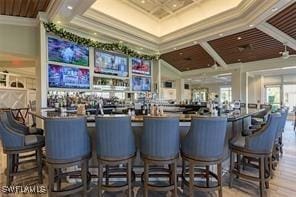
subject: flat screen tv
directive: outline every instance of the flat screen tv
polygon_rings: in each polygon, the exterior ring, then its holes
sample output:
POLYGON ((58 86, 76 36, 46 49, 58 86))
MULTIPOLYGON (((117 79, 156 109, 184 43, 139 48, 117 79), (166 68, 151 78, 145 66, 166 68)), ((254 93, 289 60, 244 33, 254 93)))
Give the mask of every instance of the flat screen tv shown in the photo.
POLYGON ((96 73, 110 75, 118 76, 123 77, 127 77, 128 75, 128 61, 127 57, 117 54, 113 53, 105 52, 97 50, 95 53, 95 65, 94 72, 96 73))
POLYGON ((132 73, 139 74, 147 75, 151 75, 151 68, 150 61, 148 60, 144 60, 136 58, 132 58, 131 60, 132 66, 132 73))
POLYGON ((132 79, 132 90, 135 91, 151 91, 151 78, 149 77, 137 76, 133 76, 132 79))
POLYGON ((59 39, 51 37, 48 37, 48 59, 49 61, 58 62, 77 65, 84 66, 89 66, 89 50, 87 47, 80 45, 74 43, 69 41, 59 39))
POLYGON ((63 66, 51 64, 49 64, 48 67, 48 86, 51 88, 63 88, 84 89, 89 89, 90 87, 90 83, 89 70, 87 69, 71 67, 67 66, 63 66))

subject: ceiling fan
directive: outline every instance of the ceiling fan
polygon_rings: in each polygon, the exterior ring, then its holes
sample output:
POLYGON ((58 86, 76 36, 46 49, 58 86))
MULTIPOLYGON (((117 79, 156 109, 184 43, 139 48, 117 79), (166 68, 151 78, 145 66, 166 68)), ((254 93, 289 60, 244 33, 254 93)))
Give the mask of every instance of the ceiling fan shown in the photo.
POLYGON ((284 51, 280 52, 280 54, 281 54, 283 59, 287 59, 292 56, 296 56, 296 54, 292 55, 289 54, 291 53, 287 50, 287 46, 288 45, 284 44, 284 51))

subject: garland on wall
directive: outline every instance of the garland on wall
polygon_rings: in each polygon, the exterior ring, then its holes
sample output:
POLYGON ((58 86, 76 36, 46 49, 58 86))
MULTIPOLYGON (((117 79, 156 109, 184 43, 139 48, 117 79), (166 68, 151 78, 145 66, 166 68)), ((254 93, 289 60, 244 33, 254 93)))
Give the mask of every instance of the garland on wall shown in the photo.
POLYGON ((115 51, 120 52, 128 56, 133 57, 134 57, 146 60, 157 60, 159 59, 159 55, 151 55, 141 54, 133 50, 125 45, 121 43, 103 43, 89 39, 90 38, 84 38, 82 37, 67 31, 65 29, 57 27, 56 24, 52 23, 53 22, 49 22, 47 23, 43 23, 45 28, 48 33, 51 33, 64 39, 74 42, 78 44, 87 46, 88 47, 93 47, 101 50, 110 51, 115 51))

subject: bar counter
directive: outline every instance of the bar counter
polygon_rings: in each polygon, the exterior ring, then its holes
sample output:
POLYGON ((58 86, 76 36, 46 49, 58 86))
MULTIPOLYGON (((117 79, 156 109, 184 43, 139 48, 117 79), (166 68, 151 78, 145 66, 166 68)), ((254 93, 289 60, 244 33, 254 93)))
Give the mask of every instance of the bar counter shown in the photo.
MULTIPOLYGON (((228 121, 227 130, 227 135, 225 143, 225 159, 228 159, 229 152, 228 147, 229 141, 236 136, 241 135, 243 131, 247 129, 250 125, 251 119, 251 115, 259 112, 261 110, 253 109, 247 110, 242 110, 238 113, 233 112, 221 115, 221 117, 227 117, 228 121)), ((70 113, 64 113, 53 111, 42 111, 37 113, 29 112, 34 116, 43 120, 55 118, 75 118, 83 116, 87 117, 87 125, 89 133, 91 137, 92 141, 93 158, 91 159, 90 166, 96 166, 97 164, 95 153, 96 148, 95 135, 95 115, 78 115, 72 112, 70 113)), ((181 141, 185 137, 189 130, 190 126, 190 122, 192 117, 216 117, 213 115, 187 114, 167 113, 163 115, 165 116, 178 117, 180 121, 179 125, 180 137, 181 141)), ((138 149, 141 145, 141 136, 143 128, 143 123, 144 115, 138 115, 136 116, 131 116, 131 124, 134 135, 135 135, 136 145, 138 149)), ((135 166, 142 166, 142 162, 138 153, 134 163, 135 166)), ((122 115, 103 115, 106 116, 124 116, 122 115)))

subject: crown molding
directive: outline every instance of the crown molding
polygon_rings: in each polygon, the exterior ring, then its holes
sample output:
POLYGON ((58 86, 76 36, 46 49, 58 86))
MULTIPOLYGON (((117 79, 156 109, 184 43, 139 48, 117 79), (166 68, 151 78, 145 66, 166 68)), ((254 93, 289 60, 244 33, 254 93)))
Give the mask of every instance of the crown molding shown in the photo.
POLYGON ((0 24, 13 25, 24 26, 33 27, 37 26, 37 20, 32 18, 18 17, 12 16, 0 15, 0 24))
POLYGON ((76 16, 71 22, 71 24, 90 30, 93 32, 99 32, 99 33, 104 35, 111 36, 116 39, 126 41, 132 44, 139 46, 144 46, 148 49, 153 51, 157 51, 159 50, 159 46, 157 42, 152 42, 142 38, 142 37, 136 35, 122 30, 112 26, 112 27, 103 23, 87 18, 83 16, 76 16))

